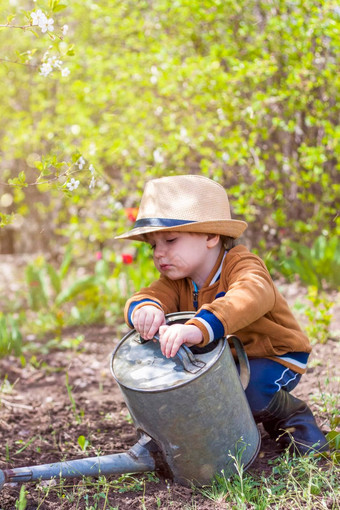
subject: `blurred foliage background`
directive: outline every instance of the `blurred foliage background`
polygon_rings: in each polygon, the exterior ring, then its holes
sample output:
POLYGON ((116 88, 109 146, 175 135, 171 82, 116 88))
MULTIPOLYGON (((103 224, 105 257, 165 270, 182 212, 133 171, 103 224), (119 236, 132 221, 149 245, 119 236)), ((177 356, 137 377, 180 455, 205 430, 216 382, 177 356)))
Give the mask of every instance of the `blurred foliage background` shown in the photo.
POLYGON ((320 290, 339 287, 340 261, 339 229, 340 79, 340 7, 335 0, 105 0, 98 2, 90 0, 0 0, 1 87, 0 164, 0 253, 41 253, 25 273, 31 302, 18 294, 9 311, 16 313, 24 307, 52 312, 55 329, 65 324, 63 304, 70 301, 73 321, 116 316, 127 293, 155 276, 145 248, 137 244, 127 245, 112 238, 131 226, 146 179, 173 174, 201 174, 217 180, 228 190, 233 216, 250 222, 244 241, 264 258, 273 275, 281 274, 292 281, 297 275, 304 284, 320 290), (33 24, 40 9, 54 31, 33 24), (126 251, 132 260, 120 256, 126 251))

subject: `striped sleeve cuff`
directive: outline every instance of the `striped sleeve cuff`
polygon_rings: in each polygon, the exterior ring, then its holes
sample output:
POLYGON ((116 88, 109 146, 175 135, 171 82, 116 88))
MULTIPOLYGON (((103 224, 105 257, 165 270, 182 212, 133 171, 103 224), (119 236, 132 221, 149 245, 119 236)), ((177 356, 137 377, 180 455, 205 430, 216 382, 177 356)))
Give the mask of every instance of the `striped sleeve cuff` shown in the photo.
POLYGON ((133 302, 131 303, 127 312, 127 317, 129 325, 133 328, 134 326, 132 320, 132 315, 135 310, 142 307, 142 306, 151 305, 156 307, 162 310, 162 308, 159 303, 150 299, 141 299, 143 300, 133 302))
POLYGON ((304 373, 306 372, 309 353, 305 352, 291 352, 284 355, 276 356, 272 358, 293 370, 299 373, 304 373))
POLYGON ((194 318, 189 320, 186 324, 192 324, 199 328, 203 335, 203 342, 199 346, 203 346, 226 335, 224 333, 224 328, 222 322, 211 312, 207 310, 203 309, 196 314, 194 318))

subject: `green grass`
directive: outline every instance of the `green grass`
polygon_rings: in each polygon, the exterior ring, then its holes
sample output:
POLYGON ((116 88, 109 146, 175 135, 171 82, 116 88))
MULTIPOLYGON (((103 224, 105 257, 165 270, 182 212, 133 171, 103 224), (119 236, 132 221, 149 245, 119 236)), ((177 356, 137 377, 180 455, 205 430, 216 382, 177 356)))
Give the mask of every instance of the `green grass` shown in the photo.
MULTIPOLYGON (((90 478, 84 478, 76 483, 72 482, 68 482, 64 479, 55 479, 41 482, 36 486, 35 495, 35 505, 36 510, 43 508, 46 503, 51 500, 60 502, 60 507, 65 508, 92 510, 119 510, 119 506, 112 506, 110 501, 115 493, 132 492, 140 492, 145 496, 146 486, 147 482, 157 482, 158 478, 153 473, 147 473, 140 476, 136 476, 125 474, 113 480, 108 480, 104 475, 96 479, 90 478)), ((16 508, 23 499, 22 490, 16 504, 16 508)), ((143 509, 143 495, 140 501, 143 509)), ((23 485, 23 493, 28 494, 23 485)), ((17 507, 23 510, 27 507, 17 507)))
MULTIPOLYGON (((212 485, 201 488, 193 488, 192 502, 183 502, 183 510, 197 510, 199 507, 194 499, 194 495, 200 493, 206 498, 225 510, 265 510, 269 509, 282 510, 292 509, 317 510, 338 510, 340 501, 339 486, 339 468, 333 460, 312 456, 300 457, 290 456, 287 452, 272 462, 272 471, 269 476, 245 472, 235 457, 233 458, 237 464, 237 473, 228 479, 222 471, 215 479, 212 485)), ((38 510, 51 499, 58 500, 63 508, 71 507, 75 509, 81 508, 87 510, 119 510, 119 506, 111 506, 115 493, 136 492, 136 497, 142 510, 147 509, 147 483, 159 481, 152 472, 134 476, 126 474, 114 480, 110 480, 103 476, 96 479, 84 478, 76 483, 63 480, 54 480, 40 483, 34 492, 39 497, 34 501, 38 510)), ((172 494, 172 487, 169 483, 167 492, 162 499, 155 497, 157 508, 170 509, 174 501, 172 494)), ((25 509, 27 491, 23 486, 15 508, 25 509)))
POLYGON ((223 472, 217 476, 213 484, 209 487, 201 489, 202 494, 209 499, 217 503, 226 503, 226 509, 249 510, 264 510, 270 508, 277 510, 297 509, 314 510, 325 509, 338 510, 340 501, 339 496, 339 479, 340 471, 338 465, 331 460, 325 461, 323 457, 315 458, 311 456, 300 457, 291 456, 287 453, 273 461, 271 476, 245 474, 238 465, 238 473, 227 479, 223 472))

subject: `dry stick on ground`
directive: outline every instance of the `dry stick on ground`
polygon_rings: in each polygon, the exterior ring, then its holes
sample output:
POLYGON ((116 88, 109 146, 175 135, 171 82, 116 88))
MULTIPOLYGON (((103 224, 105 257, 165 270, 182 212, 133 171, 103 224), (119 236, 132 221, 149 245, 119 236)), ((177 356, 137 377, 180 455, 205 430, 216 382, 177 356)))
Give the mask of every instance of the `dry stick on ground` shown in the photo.
POLYGON ((19 408, 29 410, 33 410, 33 407, 22 404, 10 402, 3 398, 1 398, 0 401, 0 403, 4 404, 6 407, 15 408, 19 408))

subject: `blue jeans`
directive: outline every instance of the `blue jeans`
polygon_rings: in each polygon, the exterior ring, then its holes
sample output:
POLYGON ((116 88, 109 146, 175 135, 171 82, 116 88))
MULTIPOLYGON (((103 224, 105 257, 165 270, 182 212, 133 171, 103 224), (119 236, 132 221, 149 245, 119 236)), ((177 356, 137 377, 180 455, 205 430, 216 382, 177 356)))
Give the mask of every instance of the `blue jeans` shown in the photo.
MULTIPOLYGON (((250 380, 245 392, 250 407, 253 414, 258 413, 267 408, 272 398, 276 392, 282 389, 289 392, 295 388, 301 378, 301 374, 299 374, 277 362, 269 359, 259 358, 259 359, 249 359, 250 369, 250 380)), ((238 363, 237 367, 239 371, 238 363)))

